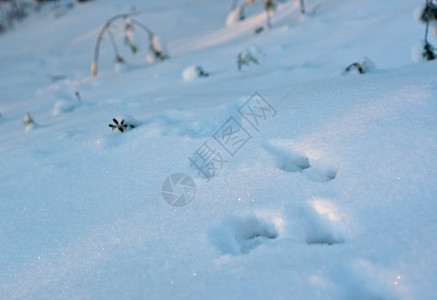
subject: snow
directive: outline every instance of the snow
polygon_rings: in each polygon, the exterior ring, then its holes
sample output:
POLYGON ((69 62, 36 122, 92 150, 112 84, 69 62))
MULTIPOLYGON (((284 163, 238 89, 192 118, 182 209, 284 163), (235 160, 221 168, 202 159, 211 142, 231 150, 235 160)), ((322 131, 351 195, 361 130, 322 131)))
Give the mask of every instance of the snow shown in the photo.
MULTIPOLYGON (((437 142, 436 61, 415 64, 410 57, 410 48, 424 36, 424 26, 413 19, 417 1, 305 1, 306 9, 313 13, 301 16, 298 0, 279 3, 272 15, 272 29, 254 35, 255 29, 266 24, 262 6, 245 10, 246 19, 229 27, 224 26, 230 5, 227 1, 109 0, 78 4, 55 18, 49 8, 30 16, 0 38, 0 166, 0 299, 328 299, 432 299, 436 297, 437 266, 436 213, 437 142), (123 42, 123 27, 114 30, 122 56, 130 67, 114 72, 114 54, 107 36, 102 42, 98 76, 92 77, 89 72, 97 35, 106 20, 116 14, 130 12, 133 6, 142 13, 134 16, 168 43, 169 60, 147 63, 147 36, 135 36, 139 51, 134 56, 123 42), (187 174, 195 184, 195 195, 185 206, 175 207, 168 204, 160 191, 167 177, 180 173, 187 174), (207 180, 188 159, 206 144, 221 154, 222 164, 207 180), (244 128, 244 144, 239 148, 222 149, 220 131, 237 122, 244 128), (237 69, 237 55, 255 45, 262 50, 264 63, 237 69), (369 57, 378 68, 364 75, 342 76, 342 71, 361 57, 369 57), (201 66, 211 75, 205 78, 187 81, 180 76, 188 66, 201 66), (137 125, 124 133, 110 128, 113 118, 129 120, 137 125), (255 102, 275 110, 254 110, 264 118, 239 113, 255 102), (34 121, 31 131, 22 121, 27 112, 34 121)), ((189 181, 175 185, 174 193, 193 193, 189 181)), ((435 36, 428 36, 430 44, 437 45, 435 36)))
POLYGON ((230 12, 226 19, 226 21, 225 23, 227 27, 230 27, 241 21, 242 17, 242 8, 241 6, 237 6, 230 12))
POLYGON ((198 66, 191 66, 186 68, 185 68, 182 74, 182 78, 187 81, 202 77, 206 77, 209 75, 203 71, 202 67, 198 66))

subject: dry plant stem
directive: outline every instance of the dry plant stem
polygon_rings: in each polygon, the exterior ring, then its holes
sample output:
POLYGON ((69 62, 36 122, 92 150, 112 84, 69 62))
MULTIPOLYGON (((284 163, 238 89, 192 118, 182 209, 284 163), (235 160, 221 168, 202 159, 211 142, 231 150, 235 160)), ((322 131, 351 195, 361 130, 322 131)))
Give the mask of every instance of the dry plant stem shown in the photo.
MULTIPOLYGON (((99 53, 101 41, 105 32, 109 30, 110 27, 113 22, 119 19, 125 19, 133 15, 138 14, 136 13, 129 13, 127 14, 122 14, 116 15, 111 18, 106 22, 101 30, 98 35, 95 47, 94 56, 94 60, 92 66, 92 74, 93 76, 97 75, 98 69, 98 65, 99 53)), ((118 50, 115 45, 114 52, 115 50, 116 54, 117 55, 118 50)), ((113 37, 112 35, 111 42, 113 37)), ((114 43, 112 44, 115 44, 115 40, 114 43)), ((111 38, 111 33, 110 36, 111 38)))

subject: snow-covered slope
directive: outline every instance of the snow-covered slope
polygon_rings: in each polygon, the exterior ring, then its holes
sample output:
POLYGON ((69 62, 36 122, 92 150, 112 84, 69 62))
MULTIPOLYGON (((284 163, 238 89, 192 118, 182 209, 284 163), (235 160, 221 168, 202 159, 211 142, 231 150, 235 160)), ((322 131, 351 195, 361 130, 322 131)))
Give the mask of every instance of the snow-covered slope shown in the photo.
POLYGON ((279 3, 272 17, 273 28, 254 35, 254 30, 266 23, 259 3, 245 21, 228 27, 224 24, 232 1, 169 0, 135 1, 105 0, 79 5, 54 19, 48 9, 32 16, 0 38, 0 215, 0 299, 351 299, 432 299, 436 297, 437 265, 436 215, 437 139, 437 84, 435 80, 436 62, 413 64, 409 50, 423 36, 424 26, 415 22, 413 13, 418 1, 305 1, 309 15, 300 16, 298 0, 279 3), (142 13, 135 17, 148 26, 167 43, 170 59, 153 64, 146 64, 147 43, 144 39, 136 56, 129 54, 119 33, 120 50, 131 66, 126 71, 114 72, 112 49, 107 38, 103 40, 98 77, 89 76, 95 41, 102 24, 113 15, 131 11, 133 6, 142 13), (196 189, 187 206, 168 206, 164 182, 173 173, 183 173, 193 179, 196 189), (213 149, 216 169, 207 181, 190 161, 205 145, 213 149), (344 68, 368 56, 378 68, 366 75, 342 74, 344 68), (237 69, 237 55, 255 46, 261 49, 262 62, 237 69), (210 76, 184 81, 182 73, 189 66, 201 66, 210 76), (107 125, 123 119, 136 127, 123 133, 107 125), (36 124, 31 129, 23 124, 24 113, 29 112, 36 124), (258 104, 257 119, 247 113, 258 104), (220 135, 233 127, 237 135, 220 135))

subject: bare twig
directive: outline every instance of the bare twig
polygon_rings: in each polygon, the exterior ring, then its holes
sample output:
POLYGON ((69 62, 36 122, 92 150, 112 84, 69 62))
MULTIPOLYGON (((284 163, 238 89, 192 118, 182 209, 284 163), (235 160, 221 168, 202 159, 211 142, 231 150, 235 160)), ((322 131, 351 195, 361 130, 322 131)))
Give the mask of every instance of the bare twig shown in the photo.
MULTIPOLYGON (((92 65, 92 74, 93 76, 97 75, 98 67, 98 63, 100 46, 102 38, 105 33, 110 27, 113 22, 119 19, 124 19, 139 13, 136 12, 132 13, 115 15, 106 22, 101 30, 98 35, 95 47, 94 55, 94 59, 92 65)), ((116 46, 115 45, 114 50, 116 53, 116 59, 120 58, 119 54, 117 56, 118 50, 116 46)), ((111 38, 111 33, 110 36, 111 38)))

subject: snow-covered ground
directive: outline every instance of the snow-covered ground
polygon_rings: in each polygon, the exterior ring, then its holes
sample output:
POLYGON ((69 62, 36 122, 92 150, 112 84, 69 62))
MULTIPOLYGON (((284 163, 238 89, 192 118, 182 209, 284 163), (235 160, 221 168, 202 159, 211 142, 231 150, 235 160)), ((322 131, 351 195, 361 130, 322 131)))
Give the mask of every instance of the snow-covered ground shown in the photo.
MULTIPOLYGON (((328 0, 305 0, 308 15, 301 16, 298 0, 279 3, 272 17, 273 28, 254 35, 254 30, 266 23, 261 4, 248 9, 248 19, 229 27, 225 25, 232 1, 204 0, 99 0, 76 6, 55 18, 49 7, 30 17, 0 38, 0 299, 435 299, 437 295, 437 103, 436 62, 413 64, 409 50, 423 37, 424 26, 413 19, 413 12, 424 1, 328 0), (167 46, 170 59, 152 64, 146 63, 147 39, 135 30, 139 51, 134 57, 123 43, 122 22, 113 28, 121 52, 129 64, 124 70, 114 71, 112 50, 107 35, 102 42, 98 76, 91 78, 90 71, 96 37, 105 21, 115 14, 130 12, 134 8, 142 13, 134 17, 151 28, 167 46), (195 181, 195 196, 189 182, 175 187, 176 195, 187 195, 188 205, 169 206, 164 180, 177 172, 195 181), (209 149, 217 170, 209 171, 207 181, 191 162, 209 149), (377 67, 368 74, 343 74, 343 69, 367 56, 377 67), (237 68, 237 55, 253 51, 260 61, 237 68), (125 132, 110 129, 114 117, 136 126, 125 132), (199 65, 208 77, 190 76, 183 78, 184 69, 199 65), (23 116, 28 112, 36 124, 24 126, 23 116)), ((437 45, 435 37, 430 35, 430 43, 437 45)))

